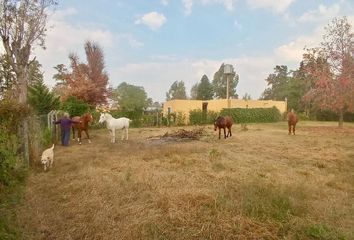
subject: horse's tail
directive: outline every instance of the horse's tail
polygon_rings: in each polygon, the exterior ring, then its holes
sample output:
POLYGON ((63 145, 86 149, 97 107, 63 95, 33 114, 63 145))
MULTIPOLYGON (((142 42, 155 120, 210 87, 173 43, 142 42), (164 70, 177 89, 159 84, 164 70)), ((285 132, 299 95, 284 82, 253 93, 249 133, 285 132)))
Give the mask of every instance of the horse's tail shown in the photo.
POLYGON ((54 142, 51 148, 52 151, 54 148, 54 142))

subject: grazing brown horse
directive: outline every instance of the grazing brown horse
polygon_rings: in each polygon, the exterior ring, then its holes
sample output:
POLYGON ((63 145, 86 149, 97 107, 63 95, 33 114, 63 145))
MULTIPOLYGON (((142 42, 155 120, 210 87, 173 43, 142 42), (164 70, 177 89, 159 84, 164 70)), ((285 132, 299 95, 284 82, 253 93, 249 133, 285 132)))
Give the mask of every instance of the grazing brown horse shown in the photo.
POLYGON ((295 127, 298 121, 298 118, 296 114, 295 115, 293 108, 290 112, 289 111, 287 115, 288 127, 288 133, 290 136, 292 132, 295 136, 295 127))
POLYGON ((79 144, 81 144, 81 135, 82 131, 85 131, 85 133, 88 139, 88 142, 91 143, 91 141, 88 132, 88 123, 91 122, 92 122, 93 118, 91 114, 92 113, 86 113, 81 116, 76 116, 71 119, 74 121, 81 122, 79 123, 75 123, 72 125, 73 137, 74 141, 75 139, 75 129, 79 130, 78 131, 78 136, 77 141, 78 139, 79 144))
POLYGON ((224 136, 225 140, 229 135, 230 137, 232 136, 231 129, 233 123, 233 119, 229 116, 224 116, 226 117, 220 116, 214 121, 214 131, 216 131, 218 127, 219 129, 219 140, 221 136, 221 129, 225 130, 224 131, 224 136), (226 135, 226 128, 228 129, 228 133, 226 135))

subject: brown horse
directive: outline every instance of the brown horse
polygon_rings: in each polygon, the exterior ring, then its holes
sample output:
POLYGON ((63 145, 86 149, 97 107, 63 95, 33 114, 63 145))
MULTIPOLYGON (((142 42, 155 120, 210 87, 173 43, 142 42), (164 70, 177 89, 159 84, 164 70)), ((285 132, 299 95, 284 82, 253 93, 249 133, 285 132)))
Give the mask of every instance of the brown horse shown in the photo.
POLYGON ((230 137, 232 136, 231 129, 233 123, 233 119, 229 116, 224 116, 226 117, 220 116, 214 121, 214 131, 216 131, 218 127, 219 129, 219 140, 221 136, 221 129, 225 130, 224 131, 224 136, 225 140, 229 135, 230 137), (228 133, 226 135, 226 128, 228 129, 228 133))
POLYGON ((81 116, 76 116, 71 119, 74 121, 81 122, 79 123, 75 123, 72 125, 73 137, 74 141, 75 139, 75 129, 79 130, 78 131, 78 136, 77 141, 78 139, 79 144, 81 144, 81 135, 82 131, 85 131, 85 133, 88 139, 88 142, 91 143, 91 141, 88 132, 88 123, 93 121, 93 117, 92 117, 91 113, 86 113, 81 116))
POLYGON ((290 112, 289 111, 287 115, 288 127, 288 133, 290 136, 292 132, 295 136, 295 127, 298 121, 298 118, 296 114, 295 115, 293 108, 290 112))

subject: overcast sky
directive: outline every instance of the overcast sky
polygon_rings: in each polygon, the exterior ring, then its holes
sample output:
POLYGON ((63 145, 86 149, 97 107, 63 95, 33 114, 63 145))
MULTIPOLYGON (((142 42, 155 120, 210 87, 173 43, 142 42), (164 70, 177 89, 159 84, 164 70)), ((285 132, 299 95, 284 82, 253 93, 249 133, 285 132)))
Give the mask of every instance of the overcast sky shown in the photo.
POLYGON ((34 49, 45 73, 45 83, 51 88, 54 84, 52 77, 55 72, 53 67, 61 63, 69 65, 68 55, 73 52, 77 53, 82 61, 86 61, 83 46, 85 41, 90 40, 97 42, 103 49, 105 56, 106 69, 109 75, 109 84, 114 87, 124 82, 138 86, 143 86, 149 96, 155 101, 164 102, 166 93, 174 81, 184 81, 189 96, 191 86, 198 82, 204 73, 211 79, 222 63, 233 64, 240 78, 237 91, 240 97, 247 93, 257 100, 266 87, 265 79, 274 69, 275 65, 286 65, 294 71, 301 60, 304 47, 319 46, 326 25, 335 17, 347 16, 350 22, 354 23, 354 0, 197 0, 60 0, 55 12, 50 17, 48 33, 46 40, 46 50, 34 49))

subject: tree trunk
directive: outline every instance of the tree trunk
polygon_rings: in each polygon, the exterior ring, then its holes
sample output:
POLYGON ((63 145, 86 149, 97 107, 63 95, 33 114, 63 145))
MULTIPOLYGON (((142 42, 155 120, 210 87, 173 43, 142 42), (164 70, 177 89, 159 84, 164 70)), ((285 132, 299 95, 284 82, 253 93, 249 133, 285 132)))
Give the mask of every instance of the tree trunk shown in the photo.
MULTIPOLYGON (((20 129, 19 128, 21 147, 23 156, 23 160, 26 166, 29 166, 29 128, 28 117, 26 116, 23 120, 22 118, 20 129)), ((27 84, 27 69, 22 69, 17 76, 18 77, 19 91, 19 103, 23 104, 23 105, 27 106, 27 89, 28 91, 27 84)))
POLYGON ((343 111, 342 108, 339 112, 339 121, 338 126, 339 128, 343 128, 343 111))

